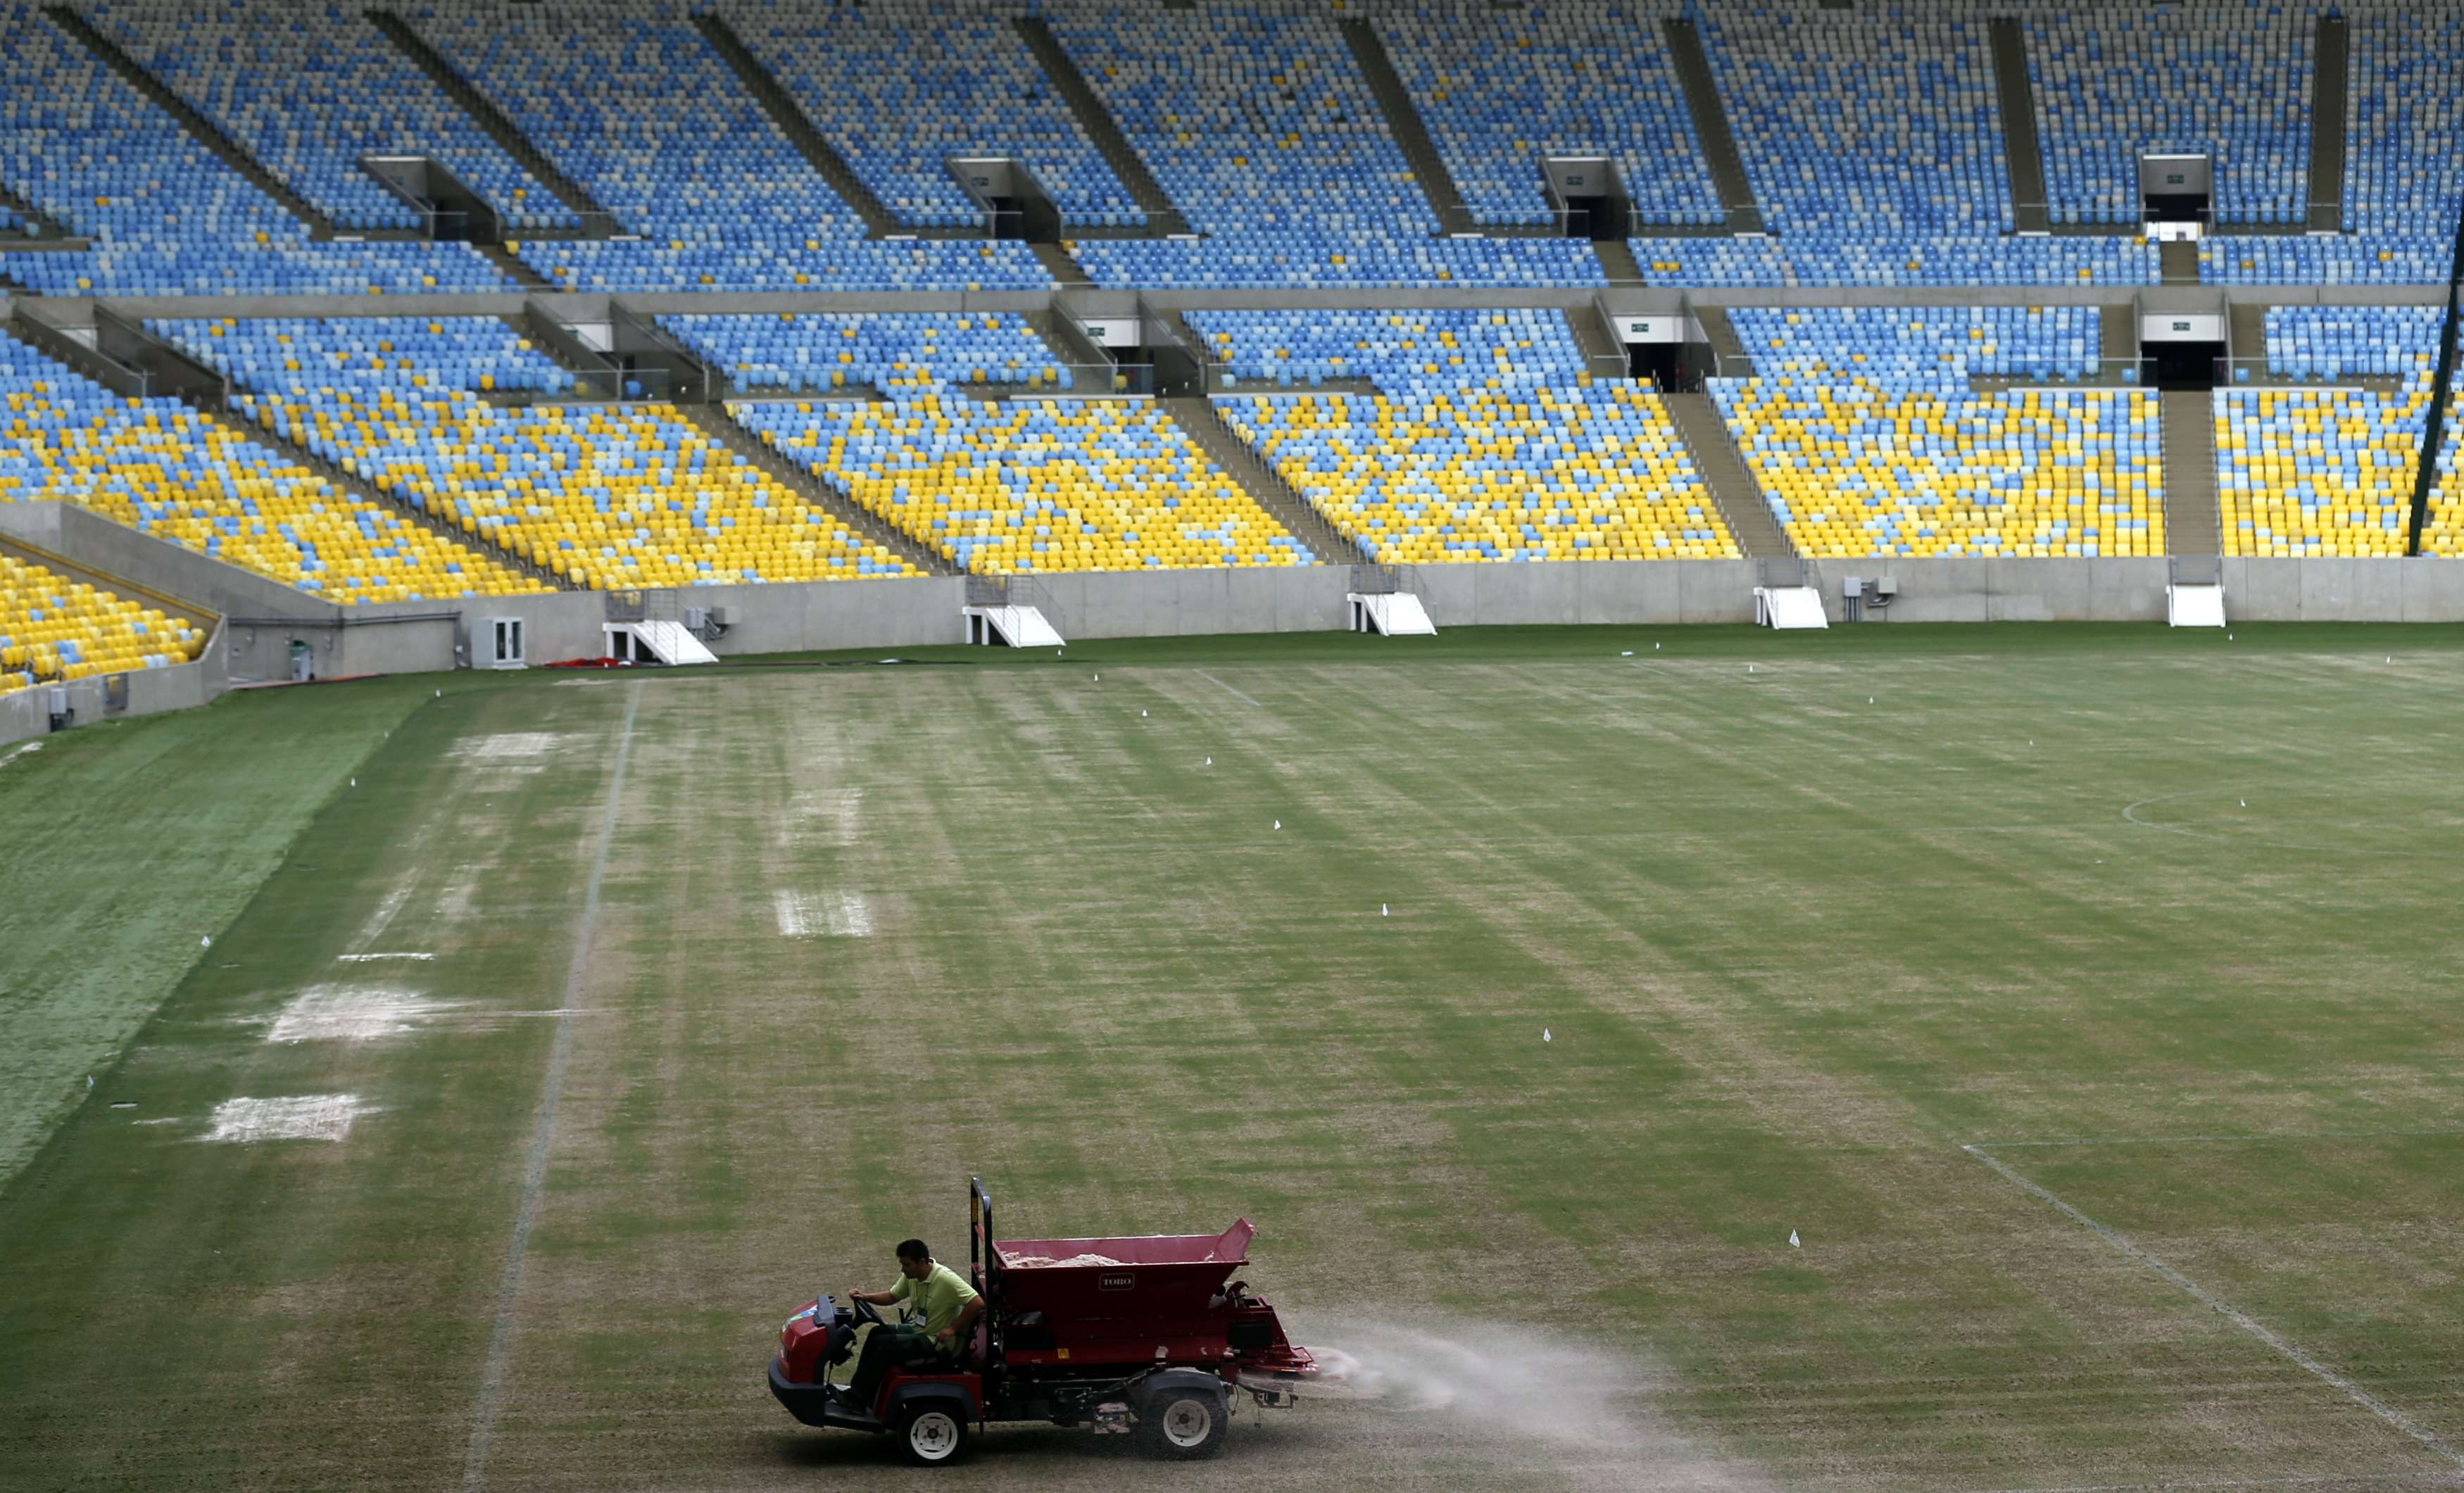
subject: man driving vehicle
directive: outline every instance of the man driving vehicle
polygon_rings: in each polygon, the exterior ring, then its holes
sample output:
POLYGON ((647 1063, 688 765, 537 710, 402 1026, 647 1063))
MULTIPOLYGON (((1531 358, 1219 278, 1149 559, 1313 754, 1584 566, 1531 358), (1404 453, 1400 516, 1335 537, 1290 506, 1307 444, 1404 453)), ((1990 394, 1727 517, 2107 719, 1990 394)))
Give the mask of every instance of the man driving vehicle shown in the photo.
POLYGON ((920 1327, 912 1322, 875 1326, 866 1337, 848 1391, 853 1405, 869 1415, 881 1381, 892 1364, 918 1370, 947 1369, 957 1361, 982 1310, 981 1297, 961 1276, 934 1260, 923 1241, 911 1238, 897 1244, 895 1252, 902 1279, 889 1291, 849 1290, 848 1301, 879 1306, 904 1303, 922 1318, 920 1327))

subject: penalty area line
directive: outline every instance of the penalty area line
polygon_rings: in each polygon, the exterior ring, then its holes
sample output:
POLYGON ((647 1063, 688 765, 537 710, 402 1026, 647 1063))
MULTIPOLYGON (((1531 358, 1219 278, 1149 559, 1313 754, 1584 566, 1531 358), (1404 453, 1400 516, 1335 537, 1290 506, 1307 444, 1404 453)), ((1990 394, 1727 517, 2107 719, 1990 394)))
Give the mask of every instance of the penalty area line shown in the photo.
POLYGON ((2308 1373, 2334 1388, 2393 1428, 2441 1456, 2457 1468, 2464 1469, 2464 1452, 2297 1347, 2110 1227, 2095 1219, 1972 1143, 1960 1148, 2008 1180, 2090 1232, 2118 1252, 2151 1270, 2308 1373))
POLYGON ((572 1043, 572 1017, 585 1009, 577 1000, 584 973, 619 810, 643 682, 636 679, 630 688, 576 934, 525 1164, 517 1207, 495 1303, 488 1350, 477 1390, 463 1479, 465 1493, 474 1493, 484 1485, 485 1469, 511 1348, 515 1307, 554 1136, 557 1113, 572 1043))

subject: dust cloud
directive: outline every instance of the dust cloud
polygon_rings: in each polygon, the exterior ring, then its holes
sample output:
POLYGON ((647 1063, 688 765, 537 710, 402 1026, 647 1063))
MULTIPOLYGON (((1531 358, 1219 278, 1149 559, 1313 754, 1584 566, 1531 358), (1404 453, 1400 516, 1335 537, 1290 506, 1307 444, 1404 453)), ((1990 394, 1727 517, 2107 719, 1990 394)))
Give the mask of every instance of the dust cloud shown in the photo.
POLYGON ((1345 1388, 1342 1414, 1359 1416, 1363 1433, 1404 1440, 1451 1443, 1460 1455, 1554 1473, 1573 1487, 1699 1490, 1707 1493, 1744 1493, 1771 1486, 1750 1464, 1716 1457, 1670 1429, 1652 1403, 1664 1373, 1637 1355, 1513 1324, 1420 1319, 1394 1321, 1311 1316, 1290 1324, 1294 1340, 1303 1343, 1345 1388))

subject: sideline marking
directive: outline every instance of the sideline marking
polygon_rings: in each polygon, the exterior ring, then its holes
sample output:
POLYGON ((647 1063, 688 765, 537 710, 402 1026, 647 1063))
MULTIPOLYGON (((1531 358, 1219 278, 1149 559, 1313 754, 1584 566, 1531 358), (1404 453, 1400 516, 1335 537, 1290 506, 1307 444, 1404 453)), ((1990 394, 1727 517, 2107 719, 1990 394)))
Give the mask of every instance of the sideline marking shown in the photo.
POLYGON ((2206 1143, 2233 1143, 2299 1142, 2371 1138, 2464 1136, 2464 1128, 2424 1128, 2263 1133, 1990 1140, 1974 1144, 1987 1149, 2045 1148, 2206 1143))
POLYGON ((1971 1143, 1961 1149, 2065 1217, 2081 1225, 2123 1255, 2145 1266, 2300 1368, 2333 1387, 2392 1427, 2440 1455, 2459 1469, 2464 1469, 2464 1454, 2445 1440, 2213 1294, 2115 1230, 2101 1223, 1971 1143))
POLYGON ((38 752, 42 749, 43 744, 39 739, 27 743, 4 755, 0 755, 0 766, 5 766, 20 757, 38 752))
POLYGON ((630 690, 603 814, 598 844, 587 883, 525 1167, 517 1209, 494 1313, 490 1342, 477 1392, 462 1485, 468 1491, 481 1488, 513 1336, 514 1306, 521 1284, 529 1234, 533 1227, 547 1165, 571 1043, 572 1016, 576 1010, 616 824, 643 682, 636 679, 630 690))
POLYGON ((1196 670, 1198 675, 1214 683, 1234 696, 1254 707, 1264 709, 1263 703, 1221 680, 1204 670, 1196 670))
POLYGON ((435 954, 429 952, 390 952, 377 953, 345 954, 337 956, 338 962, 364 962, 393 960, 429 961, 435 959, 435 954))

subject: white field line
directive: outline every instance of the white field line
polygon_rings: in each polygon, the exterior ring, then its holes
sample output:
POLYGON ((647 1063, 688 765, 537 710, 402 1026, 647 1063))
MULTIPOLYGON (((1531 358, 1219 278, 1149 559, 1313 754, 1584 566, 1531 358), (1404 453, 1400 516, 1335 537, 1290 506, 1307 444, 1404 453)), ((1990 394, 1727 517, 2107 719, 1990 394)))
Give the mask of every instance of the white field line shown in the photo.
POLYGON ((774 909, 781 937, 803 938, 808 932, 802 898, 795 891, 782 889, 774 893, 774 909))
POLYGON ((210 1131, 200 1139, 215 1143, 253 1143, 275 1140, 305 1140, 338 1143, 345 1137, 357 1116, 374 1111, 352 1093, 263 1097, 239 1097, 221 1102, 210 1114, 210 1131))
POLYGON ((361 930, 357 942, 363 950, 373 944, 381 937, 411 894, 410 881, 407 877, 404 883, 387 893, 374 910, 361 930))
POLYGON ((365 962, 398 960, 425 961, 433 960, 435 954, 428 952, 385 952, 373 953, 345 954, 338 956, 339 962, 365 962))
POLYGON ((0 766, 5 766, 20 757, 41 751, 43 744, 40 740, 26 742, 14 750, 0 756, 0 766))
POLYGON ((789 889, 774 892, 774 911, 781 937, 803 938, 818 933, 833 936, 871 936, 874 928, 869 906, 860 891, 840 891, 820 899, 789 889))
POLYGON ((2464 1471, 2464 1452, 2362 1388, 2136 1244, 2123 1235, 2091 1218, 1972 1143, 1961 1148, 2001 1175, 2098 1237, 2118 1252, 2145 1266, 2297 1366, 2334 1388, 2393 1428, 2440 1455, 2458 1469, 2464 1471))
POLYGON ((861 811, 867 789, 862 786, 847 786, 840 791, 836 813, 837 844, 843 847, 857 845, 861 837, 861 811))
POLYGON ((630 686, 591 867, 566 975, 562 999, 525 1162, 522 1183, 495 1308, 490 1340, 476 1394, 463 1479, 466 1493, 481 1489, 510 1354, 515 1305, 522 1281, 528 1240, 533 1228, 553 1142, 561 1093, 572 1043, 572 1013, 581 1009, 576 999, 585 973, 605 872, 619 815, 631 741, 643 687, 637 679, 630 686))
POLYGON ((1989 1140, 1977 1142, 1969 1149, 2055 1148, 2145 1145, 2292 1142, 2382 1138, 2464 1136, 2464 1128, 2422 1128, 2262 1133, 1989 1140))
POLYGON ((1216 684, 1233 696, 1254 707, 1264 709, 1263 703, 1243 692, 1231 686, 1206 670, 1197 670, 1199 676, 1216 684))

